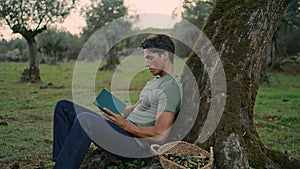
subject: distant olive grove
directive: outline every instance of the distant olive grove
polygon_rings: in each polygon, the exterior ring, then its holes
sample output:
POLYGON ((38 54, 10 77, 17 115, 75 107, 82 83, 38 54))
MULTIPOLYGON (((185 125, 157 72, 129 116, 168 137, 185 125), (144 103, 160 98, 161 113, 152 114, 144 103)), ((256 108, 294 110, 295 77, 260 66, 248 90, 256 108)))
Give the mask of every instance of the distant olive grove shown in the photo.
MULTIPOLYGON (((82 45, 78 36, 70 34, 69 32, 61 30, 57 30, 56 28, 51 28, 36 36, 38 56, 39 63, 53 64, 59 61, 76 59, 76 57, 80 51, 82 45)), ((28 48, 26 42, 23 38, 17 38, 9 40, 2 39, 0 42, 1 43, 0 48, 0 61, 28 62, 29 58, 29 53, 28 48)))
MULTIPOLYGON (((128 9, 124 4, 123 0, 116 1, 104 0, 93 0, 91 6, 86 6, 81 9, 82 15, 86 17, 87 26, 82 31, 81 35, 74 35, 66 30, 59 30, 51 24, 47 24, 46 27, 40 26, 41 32, 37 33, 34 38, 36 45, 37 52, 32 52, 37 55, 36 62, 40 63, 52 64, 61 61, 75 60, 84 44, 92 34, 105 25, 110 22, 121 17, 128 15, 128 9)), ((286 57, 299 55, 300 51, 300 32, 299 28, 300 24, 299 11, 297 0, 292 0, 286 8, 270 46, 269 59, 265 59, 270 61, 269 65, 275 65, 286 57)), ((32 59, 26 38, 25 37, 8 40, 0 39, 0 61, 31 62, 32 59)), ((197 26, 198 28, 202 29, 214 5, 214 0, 201 1, 191 0, 183 0, 183 10, 181 13, 181 17, 197 26)), ((122 50, 130 48, 137 48, 139 43, 145 35, 141 35, 134 37, 122 40, 118 45, 106 44, 107 48, 111 49, 107 54, 106 61, 108 64, 102 69, 113 69, 119 62, 119 54, 123 54, 122 50)), ((180 42, 175 40, 177 48, 176 53, 179 57, 187 57, 192 50, 180 42)), ((130 21, 124 21, 122 27, 130 31, 134 31, 133 25, 135 21, 134 19, 130 21)), ((76 6, 76 2, 67 4, 61 9, 65 9, 64 18, 69 14, 70 10, 76 6)), ((180 22, 174 25, 172 32, 179 33, 182 28, 187 29, 180 22)), ((2 18, 10 19, 5 14, 8 9, 4 8, 8 2, 3 1, 1 12, 2 18)), ((17 33, 23 29, 15 29, 21 24, 15 24, 15 26, 10 22, 12 30, 17 33)), ((8 4, 21 10, 24 6, 18 5, 17 1, 8 1, 17 3, 8 4)), ((30 20, 31 15, 28 14, 24 20, 29 22, 24 25, 29 25, 35 20, 30 20)), ((58 3, 58 1, 52 1, 44 0, 45 3, 58 3)), ((109 43, 115 37, 105 37, 109 43)), ((118 28, 109 28, 112 30, 105 30, 116 32, 118 28)), ((197 38, 197 35, 187 35, 186 36, 197 38)), ((53 8, 53 15, 59 16, 53 8)), ((47 16, 52 23, 56 22, 50 18, 51 16, 47 16)), ((86 58, 92 61, 93 58, 86 58)), ((30 28, 25 30, 30 32, 30 28)), ((47 23, 45 20, 41 23, 47 23)), ((118 32, 113 35, 117 36, 118 32)), ((46 10, 46 6, 42 7, 46 10)), ((129 54, 127 49, 127 54, 129 54)))

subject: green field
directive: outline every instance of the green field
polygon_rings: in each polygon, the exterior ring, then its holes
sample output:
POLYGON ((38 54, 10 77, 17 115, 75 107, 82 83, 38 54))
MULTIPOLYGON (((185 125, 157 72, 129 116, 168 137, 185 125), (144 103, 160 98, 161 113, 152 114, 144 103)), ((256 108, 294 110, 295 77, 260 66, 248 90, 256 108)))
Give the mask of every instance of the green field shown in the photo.
MULTIPOLYGON (((55 65, 40 65, 42 82, 37 84, 23 83, 19 82, 21 71, 28 65, 25 63, 18 63, 0 62, 0 128, 1 132, 0 153, 1 164, 0 168, 6 168, 19 165, 22 168, 36 168, 46 166, 51 162, 52 140, 52 129, 53 109, 57 101, 63 99, 72 100, 72 79, 74 62, 63 63, 59 63, 55 65), (50 87, 48 83, 54 84, 50 87)), ((277 150, 283 151, 294 157, 300 157, 300 126, 299 122, 300 116, 300 74, 295 74, 271 73, 271 84, 260 87, 255 108, 255 123, 261 139, 267 146, 277 150)), ((129 84, 130 92, 130 98, 125 102, 133 102, 137 100, 138 92, 144 84, 152 76, 146 71, 142 71, 137 74, 129 84)), ((98 72, 96 76, 95 90, 105 87, 110 89, 110 82, 114 72, 98 72)), ((122 91, 122 87, 126 88, 126 86, 120 86, 120 91, 122 91)))
POLYGON ((257 130, 261 139, 268 146, 286 153, 293 156, 300 158, 300 76, 299 72, 295 72, 294 68, 294 72, 286 73, 279 72, 270 74, 271 84, 267 85, 261 85, 257 96, 255 108, 254 113, 257 130))

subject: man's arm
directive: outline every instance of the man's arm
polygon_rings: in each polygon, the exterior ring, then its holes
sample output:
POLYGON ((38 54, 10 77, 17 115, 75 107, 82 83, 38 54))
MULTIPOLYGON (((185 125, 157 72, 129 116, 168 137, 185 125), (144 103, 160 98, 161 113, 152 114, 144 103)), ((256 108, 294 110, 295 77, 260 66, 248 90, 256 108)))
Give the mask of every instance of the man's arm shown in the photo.
POLYGON ((121 112, 121 115, 125 118, 129 116, 129 115, 140 102, 139 100, 138 102, 137 102, 133 105, 129 106, 125 106, 127 107, 121 112))
POLYGON ((157 143, 164 143, 168 136, 172 125, 175 118, 175 113, 171 112, 163 111, 157 113, 157 115, 156 122, 154 126, 137 126, 133 124, 126 122, 126 120, 120 115, 114 113, 107 109, 104 110, 108 113, 104 115, 113 122, 121 127, 126 131, 132 134, 137 137, 146 139, 147 140, 157 143))

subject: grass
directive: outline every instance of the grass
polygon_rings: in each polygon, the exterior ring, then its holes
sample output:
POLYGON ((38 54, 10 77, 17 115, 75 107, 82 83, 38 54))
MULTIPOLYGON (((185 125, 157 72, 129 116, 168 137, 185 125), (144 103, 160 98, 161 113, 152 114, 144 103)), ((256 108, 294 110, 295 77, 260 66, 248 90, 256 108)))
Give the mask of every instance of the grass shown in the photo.
POLYGON ((20 77, 18 76, 27 65, 22 63, 0 63, 0 116, 1 124, 0 128, 1 132, 0 152, 1 164, 1 168, 5 168, 7 164, 14 165, 19 165, 28 168, 38 167, 45 162, 49 162, 51 157, 52 139, 52 129, 53 107, 58 99, 71 99, 71 78, 72 68, 71 64, 66 67, 62 64, 54 65, 56 66, 45 65, 41 65, 41 75, 43 78, 43 82, 38 84, 28 84, 19 82, 20 77), (50 82, 64 88, 58 89, 40 89, 40 86, 45 86, 50 82))
POLYGON ((300 91, 300 74, 292 74, 272 73, 270 77, 271 84, 265 85, 260 86, 256 101, 255 110, 254 108, 255 123, 260 137, 264 144, 275 149, 286 153, 292 156, 300 158, 300 91))
MULTIPOLYGON (((0 62, 0 130, 1 134, 0 151, 0 168, 8 168, 14 166, 19 166, 22 168, 51 168, 52 136, 52 129, 53 109, 57 101, 63 99, 72 100, 72 81, 74 62, 63 63, 59 63, 55 65, 40 65, 42 82, 37 84, 23 83, 19 82, 21 71, 28 65, 25 63, 16 63, 0 62), (52 89, 47 84, 51 83, 56 86, 52 89)), ((300 155, 299 119, 300 115, 299 109, 300 105, 300 74, 292 75, 277 74, 271 74, 271 84, 261 86, 259 90, 254 112, 255 118, 255 123, 260 137, 264 144, 276 150, 285 151, 292 156, 299 157, 300 155)), ((116 93, 128 103, 135 102, 138 98, 138 94, 145 82, 152 77, 147 71, 142 71, 138 72, 126 72, 129 74, 122 74, 122 79, 131 78, 129 85, 124 81, 118 81, 116 93), (130 89, 129 99, 126 98, 123 91, 128 85, 130 89)), ((95 93, 99 89, 104 87, 110 89, 111 85, 111 79, 115 74, 112 72, 99 72, 96 74, 95 93)), ((127 63, 132 64, 132 62, 127 63)), ((122 72, 122 70, 117 71, 122 72)))

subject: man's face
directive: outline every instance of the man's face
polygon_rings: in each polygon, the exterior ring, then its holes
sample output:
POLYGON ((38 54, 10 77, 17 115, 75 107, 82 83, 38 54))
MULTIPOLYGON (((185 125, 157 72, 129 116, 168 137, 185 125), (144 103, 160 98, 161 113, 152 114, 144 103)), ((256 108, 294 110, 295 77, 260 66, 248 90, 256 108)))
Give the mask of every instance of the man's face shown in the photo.
POLYGON ((157 53, 156 52, 152 52, 148 49, 144 49, 145 62, 145 66, 149 68, 149 70, 154 76, 158 75, 162 76, 166 73, 163 71, 165 67, 165 62, 164 58, 157 53))

